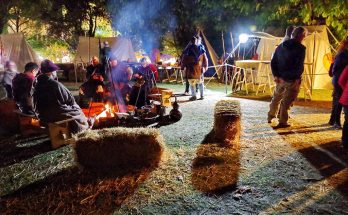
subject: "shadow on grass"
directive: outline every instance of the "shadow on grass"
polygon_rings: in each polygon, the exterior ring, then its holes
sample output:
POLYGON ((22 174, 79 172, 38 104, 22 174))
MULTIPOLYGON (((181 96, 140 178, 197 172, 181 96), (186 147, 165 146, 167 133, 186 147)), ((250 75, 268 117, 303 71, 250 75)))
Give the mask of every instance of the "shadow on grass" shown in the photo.
POLYGON ((192 166, 192 178, 191 178, 193 186, 198 190, 207 194, 221 195, 227 192, 234 190, 236 187, 240 167, 240 163, 239 159, 240 153, 239 146, 233 147, 235 148, 223 147, 220 143, 215 140, 215 135, 213 129, 205 138, 197 150, 196 155, 197 156, 194 160, 192 166))
POLYGON ((310 147, 299 150, 300 153, 305 156, 305 157, 320 173, 323 177, 328 178, 328 183, 332 186, 336 188, 344 197, 348 199, 348 153, 344 151, 341 145, 340 141, 333 141, 321 144, 316 147, 310 147))
POLYGON ((17 140, 10 138, 0 144, 0 167, 8 166, 31 158, 35 156, 52 150, 50 141, 47 136, 37 136, 39 137, 34 137, 17 140))
POLYGON ((323 137, 318 135, 316 137, 318 138, 311 138, 309 144, 305 143, 301 140, 291 138, 290 134, 299 134, 303 135, 317 133, 328 130, 332 130, 332 127, 324 128, 317 127, 316 129, 308 130, 298 130, 286 129, 276 130, 280 136, 294 148, 298 150, 320 173, 324 178, 328 180, 328 183, 338 191, 346 198, 348 199, 348 153, 344 150, 340 141, 335 141, 323 142, 323 137))
POLYGON ((124 171, 120 171, 110 174, 82 171, 76 167, 73 168, 65 170, 47 178, 44 181, 38 182, 7 196, 1 197, 0 202, 0 213, 13 214, 103 214, 110 214, 132 195, 138 187, 148 176, 155 167, 140 170, 136 172, 124 171))

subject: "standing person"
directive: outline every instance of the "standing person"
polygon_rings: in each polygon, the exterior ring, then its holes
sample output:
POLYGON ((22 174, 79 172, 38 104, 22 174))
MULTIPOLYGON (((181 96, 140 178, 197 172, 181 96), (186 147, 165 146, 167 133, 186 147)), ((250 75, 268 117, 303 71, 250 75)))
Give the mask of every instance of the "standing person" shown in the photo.
POLYGON ((347 151, 348 149, 348 65, 346 65, 345 68, 340 76, 338 83, 342 89, 343 91, 343 92, 339 100, 340 104, 343 105, 344 115, 344 123, 342 131, 342 142, 343 146, 347 151))
POLYGON ((87 119, 83 113, 80 107, 76 103, 74 98, 67 88, 62 84, 55 80, 56 72, 59 68, 59 67, 49 60, 44 60, 41 64, 41 74, 37 78, 34 84, 33 89, 33 103, 34 109, 40 120, 45 123, 51 123, 63 120, 70 119, 74 119, 69 123, 71 133, 77 133, 84 130, 88 128, 88 124, 87 119))
POLYGON ((330 117, 329 124, 335 127, 336 128, 341 128, 341 118, 342 106, 339 102, 339 100, 342 94, 342 90, 338 82, 341 74, 343 70, 348 64, 348 38, 346 38, 346 39, 342 41, 338 49, 338 51, 333 63, 332 68, 332 72, 333 78, 332 76, 333 91, 332 98, 333 96, 332 109, 331 115, 330 117))
POLYGON ((32 100, 31 92, 34 80, 39 70, 39 66, 35 63, 34 62, 30 62, 25 65, 25 70, 23 73, 17 74, 14 78, 12 82, 12 88, 13 96, 14 100, 22 113, 32 115, 34 115, 32 100))
POLYGON ((17 67, 16 64, 12 61, 7 61, 5 64, 5 71, 3 75, 2 80, 0 80, 0 81, 5 88, 6 90, 7 98, 13 98, 12 91, 12 81, 15 76, 20 73, 17 71, 17 67))
POLYGON ((300 88, 301 82, 301 78, 304 68, 305 53, 306 47, 303 45, 301 43, 306 36, 307 30, 303 27, 296 27, 292 33, 291 39, 280 44, 276 49, 271 61, 271 67, 274 78, 276 85, 268 114, 268 123, 271 123, 272 119, 274 119, 280 108, 280 114, 279 123, 275 128, 282 128, 289 127, 288 120, 289 117, 288 112, 293 101, 297 98, 300 88))
POLYGON ((187 46, 182 53, 180 59, 181 70, 184 70, 185 86, 184 96, 185 95, 189 95, 190 85, 188 79, 186 65, 183 63, 189 63, 187 62, 187 58, 189 55, 189 50, 193 48, 192 46, 194 46, 197 38, 194 35, 187 46))
POLYGON ((339 101, 342 104, 344 113, 344 122, 342 132, 342 143, 344 148, 348 150, 348 64, 343 71, 338 81, 338 83, 342 89, 343 91, 343 92, 339 101))
POLYGON ((204 88, 203 84, 204 78, 204 73, 207 69, 208 65, 208 60, 204 46, 201 43, 201 37, 197 35, 192 38, 191 42, 192 44, 187 48, 186 52, 183 57, 182 64, 184 68, 185 66, 187 78, 189 82, 191 91, 191 95, 192 95, 189 100, 192 101, 197 100, 196 93, 196 87, 197 85, 200 92, 200 100, 204 99, 204 88))

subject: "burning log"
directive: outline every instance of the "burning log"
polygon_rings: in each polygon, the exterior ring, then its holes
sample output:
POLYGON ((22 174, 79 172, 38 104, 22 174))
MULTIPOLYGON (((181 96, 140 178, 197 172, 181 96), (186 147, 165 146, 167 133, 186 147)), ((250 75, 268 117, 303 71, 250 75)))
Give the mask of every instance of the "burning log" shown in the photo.
POLYGON ((158 130, 151 128, 119 128, 113 128, 97 130, 92 130, 81 133, 77 135, 77 140, 75 144, 76 159, 79 164, 83 167, 90 170, 105 171, 120 171, 133 170, 156 166, 159 164, 164 148, 164 143, 163 138, 158 130))
POLYGON ((214 131, 216 139, 226 146, 239 147, 241 128, 241 112, 240 105, 239 101, 231 100, 222 100, 217 103, 215 107, 214 120, 214 131))

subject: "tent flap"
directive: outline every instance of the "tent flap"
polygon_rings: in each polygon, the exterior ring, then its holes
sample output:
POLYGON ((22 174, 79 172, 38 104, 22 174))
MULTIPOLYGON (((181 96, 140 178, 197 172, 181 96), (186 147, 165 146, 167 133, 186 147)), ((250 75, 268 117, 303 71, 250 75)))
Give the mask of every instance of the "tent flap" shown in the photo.
POLYGON ((19 71, 23 71, 26 63, 30 62, 34 62, 38 63, 39 59, 37 55, 26 41, 23 35, 21 34, 3 34, 1 35, 0 36, 1 41, 0 44, 0 51, 2 55, 0 57, 0 63, 3 64, 7 61, 10 60, 15 62, 19 71))

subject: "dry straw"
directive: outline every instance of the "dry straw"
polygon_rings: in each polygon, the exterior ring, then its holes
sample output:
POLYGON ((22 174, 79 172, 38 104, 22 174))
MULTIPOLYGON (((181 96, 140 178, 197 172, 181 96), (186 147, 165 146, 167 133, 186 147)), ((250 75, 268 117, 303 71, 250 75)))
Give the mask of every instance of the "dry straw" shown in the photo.
POLYGON ((222 100, 217 103, 215 107, 214 118, 214 127, 215 139, 222 143, 223 145, 233 147, 239 147, 240 138, 241 130, 241 112, 240 105, 239 101, 231 100, 222 100))
POLYGON ((98 130, 89 130, 76 136, 75 150, 77 162, 83 167, 91 170, 110 171, 125 171, 134 170, 158 166, 164 149, 164 141, 158 130, 153 128, 124 128, 119 127, 115 128, 111 128, 98 130))

